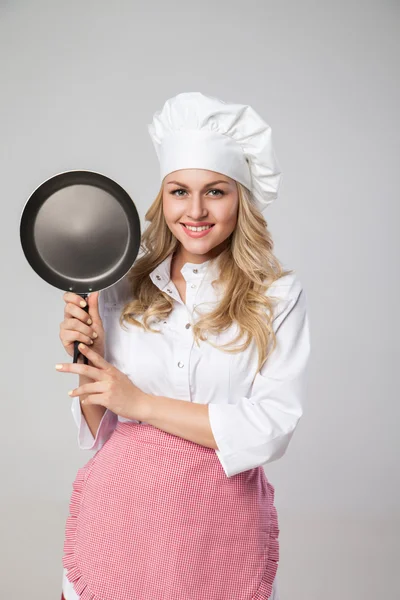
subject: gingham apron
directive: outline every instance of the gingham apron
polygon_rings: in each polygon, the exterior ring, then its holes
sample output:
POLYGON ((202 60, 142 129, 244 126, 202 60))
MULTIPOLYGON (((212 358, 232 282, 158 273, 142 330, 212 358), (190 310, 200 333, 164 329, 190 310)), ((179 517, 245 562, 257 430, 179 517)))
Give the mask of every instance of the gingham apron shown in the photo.
POLYGON ((68 578, 81 600, 267 600, 270 596, 279 561, 278 522, 274 499, 274 488, 268 481, 262 467, 254 468, 227 478, 214 450, 170 434, 151 425, 119 421, 113 434, 96 454, 78 471, 75 479, 66 523, 63 562, 68 578))

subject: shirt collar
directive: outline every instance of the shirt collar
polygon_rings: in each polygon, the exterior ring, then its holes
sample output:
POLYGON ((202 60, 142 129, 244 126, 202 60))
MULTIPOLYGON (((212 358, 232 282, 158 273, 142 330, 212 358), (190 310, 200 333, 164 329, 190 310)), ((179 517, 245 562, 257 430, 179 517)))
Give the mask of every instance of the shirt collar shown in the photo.
MULTIPOLYGON (((180 272, 185 280, 189 282, 197 281, 199 283, 203 281, 210 281, 218 278, 219 271, 218 264, 218 257, 215 259, 210 259, 200 264, 187 262, 183 266, 180 272)), ((163 290, 168 285, 171 280, 170 272, 173 253, 171 253, 149 274, 152 281, 159 289, 163 290)))

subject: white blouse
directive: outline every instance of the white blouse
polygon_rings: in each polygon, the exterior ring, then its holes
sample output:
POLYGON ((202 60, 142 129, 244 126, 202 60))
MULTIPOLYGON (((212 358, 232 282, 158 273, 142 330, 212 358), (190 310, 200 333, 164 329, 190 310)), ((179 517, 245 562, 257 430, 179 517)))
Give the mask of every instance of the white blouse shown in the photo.
MULTIPOLYGON (((218 301, 221 291, 212 287, 211 281, 218 278, 218 258, 200 264, 186 263, 180 271, 186 282, 186 303, 183 302, 176 287, 170 278, 171 254, 149 274, 154 284, 174 300, 174 309, 166 320, 154 319, 153 323, 162 333, 147 332, 126 322, 127 332, 119 326, 119 317, 123 304, 131 296, 127 276, 99 293, 99 310, 106 336, 105 359, 127 375, 145 393, 209 405, 210 425, 218 447, 215 452, 227 477, 278 459, 284 454, 302 415, 306 388, 306 374, 310 351, 309 324, 305 291, 295 273, 282 277, 268 289, 267 294, 279 298, 274 310, 273 328, 277 338, 277 346, 260 371, 256 374, 258 354, 254 339, 246 350, 235 354, 225 353, 204 341, 198 346, 193 340, 191 326, 198 317, 193 308, 197 307, 201 312, 210 310, 218 301)), ((78 444, 80 449, 99 450, 112 434, 118 421, 130 421, 106 409, 94 439, 81 412, 79 396, 72 399, 72 414, 78 429, 78 444)), ((233 339, 238 331, 237 325, 233 324, 228 330, 217 335, 207 335, 215 344, 223 344, 233 339)), ((72 593, 64 574, 64 594, 67 600, 74 600, 78 597, 72 593)), ((277 591, 271 598, 277 599, 277 591)))
MULTIPOLYGON (((310 336, 305 292, 295 273, 282 277, 271 286, 267 293, 279 298, 274 310, 273 328, 277 337, 277 347, 257 375, 257 351, 254 339, 246 351, 235 354, 229 354, 215 348, 205 341, 198 346, 193 341, 191 325, 196 316, 192 309, 205 302, 209 307, 218 302, 219 294, 211 287, 211 281, 219 276, 217 261, 207 261, 201 264, 186 263, 180 271, 186 282, 186 305, 182 300, 176 287, 170 278, 171 253, 150 275, 154 284, 174 299, 174 309, 166 320, 153 320, 160 333, 147 332, 126 322, 127 332, 121 328, 118 321, 123 304, 131 296, 127 276, 99 293, 99 310, 106 336, 105 359, 127 375, 145 393, 205 404, 209 405, 210 425, 218 447, 215 451, 228 477, 280 458, 286 450, 303 411, 307 367, 310 351, 310 336)), ((106 409, 94 439, 81 412, 79 397, 74 397, 71 408, 78 430, 78 444, 81 449, 98 450, 109 438, 118 421, 130 421, 106 409)), ((227 331, 215 336, 207 336, 215 343, 220 344, 233 339, 238 330, 234 323, 227 331)))

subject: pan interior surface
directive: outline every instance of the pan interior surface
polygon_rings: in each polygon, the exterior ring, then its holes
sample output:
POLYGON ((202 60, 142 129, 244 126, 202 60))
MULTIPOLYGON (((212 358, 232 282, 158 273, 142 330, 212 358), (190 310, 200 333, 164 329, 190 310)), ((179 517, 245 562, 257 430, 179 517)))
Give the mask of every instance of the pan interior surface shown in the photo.
POLYGON ((104 276, 105 272, 115 269, 117 263, 123 260, 129 245, 130 228, 125 211, 112 195, 103 189, 88 185, 77 184, 68 186, 53 193, 39 209, 35 220, 33 233, 37 250, 48 269, 58 275, 81 282, 89 281, 104 276))

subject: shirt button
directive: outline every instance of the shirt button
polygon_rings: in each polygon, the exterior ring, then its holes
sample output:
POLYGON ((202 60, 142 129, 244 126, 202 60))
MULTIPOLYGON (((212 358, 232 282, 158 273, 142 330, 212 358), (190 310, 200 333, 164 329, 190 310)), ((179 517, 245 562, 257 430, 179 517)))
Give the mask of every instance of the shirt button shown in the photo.
POLYGON ((167 292, 172 293, 172 290, 167 288, 167 292))
POLYGON ((156 279, 159 280, 161 280, 161 277, 158 275, 156 275, 156 279))
POLYGON ((191 324, 189 323, 188 322, 185 326, 186 329, 190 328, 191 324))
POLYGON ((178 362, 178 367, 181 368, 184 366, 184 363, 180 362, 178 362))
POLYGON ((195 288, 196 286, 197 285, 193 284, 192 283, 191 288, 195 288))
POLYGON ((198 269, 193 269, 193 273, 197 274, 198 273, 198 269))

